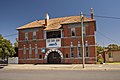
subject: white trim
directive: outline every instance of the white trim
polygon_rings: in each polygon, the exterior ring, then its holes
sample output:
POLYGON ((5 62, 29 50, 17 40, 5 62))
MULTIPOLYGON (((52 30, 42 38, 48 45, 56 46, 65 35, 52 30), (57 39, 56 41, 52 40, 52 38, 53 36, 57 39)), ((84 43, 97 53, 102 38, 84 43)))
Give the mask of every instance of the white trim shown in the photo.
MULTIPOLYGON (((77 36, 69 37, 64 37, 64 32, 62 37, 61 35, 61 38, 81 38, 81 36, 77 36)), ((46 40, 46 38, 42 38, 44 39, 36 39, 36 42, 37 41, 46 40)), ((86 37, 91 37, 96 35, 86 35, 86 37)), ((26 42, 26 40, 20 40, 17 42, 26 42)), ((30 42, 35 41, 35 40, 27 40, 27 42, 30 42)), ((46 34, 45 33, 45 35, 46 35, 46 34)), ((50 37, 50 39, 51 39, 51 38, 50 37)), ((55 38, 54 37, 54 39, 55 39, 55 38)))
POLYGON ((61 57, 61 59, 63 59, 63 55, 61 51, 56 49, 51 49, 47 51, 45 55, 44 59, 47 59, 49 53, 53 52, 54 51, 59 53, 61 57))
MULTIPOLYGON (((70 48, 70 46, 60 46, 62 47, 57 47, 58 48, 70 48)), ((93 46, 97 46, 95 45, 87 45, 91 47, 93 46)), ((18 50, 23 50, 23 48, 19 48, 18 50)), ((73 46, 74 48, 79 46, 73 46)), ((26 48, 26 50, 29 50, 29 48, 26 48)), ((43 48, 38 48, 38 50, 41 49, 43 48)), ((32 48, 32 50, 34 49, 36 48, 32 48)), ((52 48, 47 48, 50 49, 52 48)), ((44 48, 46 48, 45 46, 44 48)), ((55 48, 56 48, 56 47, 55 47, 55 48)))

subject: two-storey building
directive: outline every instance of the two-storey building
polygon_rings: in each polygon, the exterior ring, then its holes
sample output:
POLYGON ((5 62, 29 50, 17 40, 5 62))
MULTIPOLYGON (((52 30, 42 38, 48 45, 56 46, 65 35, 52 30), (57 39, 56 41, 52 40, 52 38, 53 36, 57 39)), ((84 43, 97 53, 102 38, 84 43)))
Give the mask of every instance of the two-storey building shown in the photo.
MULTIPOLYGON (((18 28, 17 27, 18 33, 18 49, 19 63, 34 63, 32 64, 41 63, 78 63, 82 63, 82 55, 81 36, 81 25, 80 16, 71 16, 67 17, 53 18, 49 19, 49 17, 47 13, 46 16, 45 20, 37 20, 27 24, 18 28)), ((85 52, 85 62, 88 63, 96 63, 96 52, 95 37, 96 25, 96 21, 94 20, 93 11, 91 11, 91 18, 88 18, 84 16, 84 24, 83 28, 85 48, 84 50, 85 52)))

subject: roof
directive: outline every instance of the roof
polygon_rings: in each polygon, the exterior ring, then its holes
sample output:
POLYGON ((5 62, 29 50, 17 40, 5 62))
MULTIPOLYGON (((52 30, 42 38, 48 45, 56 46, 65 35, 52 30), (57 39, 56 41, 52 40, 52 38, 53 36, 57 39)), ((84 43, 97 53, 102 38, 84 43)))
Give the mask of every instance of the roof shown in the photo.
MULTIPOLYGON (((17 30, 22 29, 34 28, 41 27, 47 27, 44 29, 46 30, 59 29, 63 23, 64 24, 76 23, 80 22, 80 16, 68 16, 70 17, 65 17, 55 18, 49 19, 49 24, 47 26, 43 25, 45 24, 45 20, 37 20, 27 24, 18 28, 17 29, 17 30)), ((84 16, 84 22, 95 21, 94 19, 88 18, 84 16)))

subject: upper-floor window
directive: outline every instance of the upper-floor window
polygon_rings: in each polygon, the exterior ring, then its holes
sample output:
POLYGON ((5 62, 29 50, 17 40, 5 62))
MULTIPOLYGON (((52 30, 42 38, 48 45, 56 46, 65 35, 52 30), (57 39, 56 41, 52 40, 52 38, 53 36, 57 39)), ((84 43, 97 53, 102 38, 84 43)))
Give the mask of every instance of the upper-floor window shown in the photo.
POLYGON ((52 31, 46 32, 46 37, 47 39, 52 38, 61 38, 61 30, 57 31, 52 31))
POLYGON ((25 32, 25 40, 28 40, 28 32, 25 32))
POLYGON ((36 40, 36 31, 34 31, 33 34, 33 40, 36 40))
POLYGON ((75 36, 76 32, 75 34, 75 28, 71 28, 71 36, 75 36))
POLYGON ((84 25, 83 30, 83 35, 85 38, 86 34, 86 27, 84 25))

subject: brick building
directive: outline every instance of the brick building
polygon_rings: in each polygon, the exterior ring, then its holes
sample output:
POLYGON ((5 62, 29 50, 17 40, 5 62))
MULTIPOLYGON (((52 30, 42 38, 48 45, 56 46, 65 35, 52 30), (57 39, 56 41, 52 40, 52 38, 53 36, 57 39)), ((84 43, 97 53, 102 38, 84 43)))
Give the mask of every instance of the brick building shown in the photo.
MULTIPOLYGON (((18 33, 18 49, 19 63, 34 63, 32 64, 41 63, 82 63, 82 55, 81 36, 81 27, 80 16, 74 16, 55 18, 49 19, 49 17, 47 13, 45 19, 46 20, 37 20, 27 24, 18 28, 17 27, 18 33)), ((88 63, 96 63, 96 52, 95 37, 96 25, 96 21, 94 20, 93 11, 91 11, 91 18, 88 18, 84 16, 84 25, 83 29, 85 46, 85 62, 88 63)))

